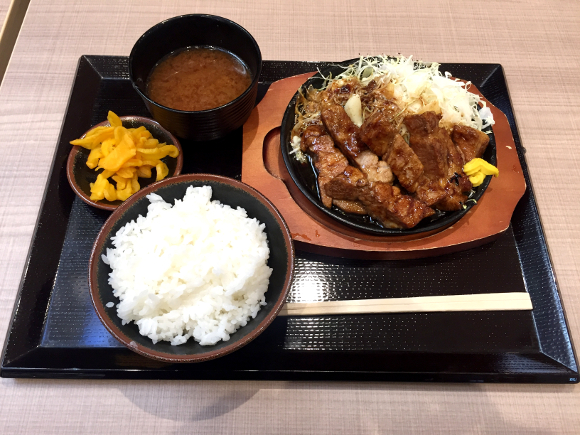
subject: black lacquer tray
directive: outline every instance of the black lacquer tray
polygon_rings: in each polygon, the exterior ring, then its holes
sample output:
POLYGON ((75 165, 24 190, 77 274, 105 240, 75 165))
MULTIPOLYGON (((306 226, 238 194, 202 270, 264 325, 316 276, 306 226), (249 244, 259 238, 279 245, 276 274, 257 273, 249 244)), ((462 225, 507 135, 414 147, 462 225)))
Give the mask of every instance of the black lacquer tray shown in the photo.
MULTIPOLYGON (((423 313, 301 317, 278 317, 270 327, 252 343, 230 355, 209 362, 193 364, 170 364, 154 361, 131 352, 113 338, 101 324, 91 305, 87 280, 88 260, 95 236, 110 213, 90 207, 75 196, 66 179, 65 164, 71 146, 67 143, 106 117, 108 109, 120 115, 147 115, 144 105, 129 83, 127 57, 81 56, 78 69, 17 298, 2 358, 1 377, 92 378, 341 380, 387 381, 515 382, 578 383, 577 365, 519 138, 502 67, 496 64, 443 64, 441 70, 473 82, 488 99, 508 116, 528 187, 516 210, 509 230, 494 242, 463 252, 425 259, 390 261, 350 260, 323 256, 297 251, 296 277, 287 301, 335 300, 476 293, 529 291, 535 309, 531 311, 423 313)), ((185 157, 183 172, 208 172, 241 179, 242 129, 212 143, 182 143, 185 157)), ((329 65, 324 63, 264 61, 259 92, 261 98, 273 81, 329 65)))

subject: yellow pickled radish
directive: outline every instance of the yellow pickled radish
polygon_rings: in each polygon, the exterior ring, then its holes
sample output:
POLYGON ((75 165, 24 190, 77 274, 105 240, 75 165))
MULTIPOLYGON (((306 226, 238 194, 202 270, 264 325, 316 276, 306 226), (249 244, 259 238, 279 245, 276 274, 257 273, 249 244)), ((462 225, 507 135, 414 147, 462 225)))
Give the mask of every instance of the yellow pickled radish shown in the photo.
POLYGON ((143 126, 136 128, 126 128, 122 126, 122 119, 110 110, 107 117, 110 126, 97 127, 88 132, 83 139, 76 139, 70 143, 91 150, 86 163, 89 168, 96 170, 105 169, 102 173, 98 175, 95 183, 91 183, 91 199, 96 201, 106 199, 110 201, 119 200, 123 201, 141 188, 137 178, 152 178, 151 168, 156 168, 156 181, 160 180, 170 175, 166 164, 160 160, 166 157, 176 158, 180 151, 173 145, 161 143, 143 126), (116 185, 111 184, 107 178, 112 178, 116 185))
POLYGON ((481 185, 485 179, 485 176, 492 175, 496 177, 499 176, 499 172, 498 168, 492 165, 486 161, 480 158, 475 158, 466 163, 463 168, 464 173, 468 176, 470 181, 474 187, 481 185))

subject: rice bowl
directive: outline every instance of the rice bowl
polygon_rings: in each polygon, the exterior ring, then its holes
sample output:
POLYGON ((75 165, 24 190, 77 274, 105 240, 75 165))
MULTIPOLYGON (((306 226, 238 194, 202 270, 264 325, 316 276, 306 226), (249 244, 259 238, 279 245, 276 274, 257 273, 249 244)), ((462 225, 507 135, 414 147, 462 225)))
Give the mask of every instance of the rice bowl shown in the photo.
MULTIPOLYGON (((251 187, 232 179, 206 174, 189 174, 161 181, 136 194, 112 214, 103 227, 92 249, 89 272, 89 283, 93 304, 100 319, 111 334, 133 351, 152 358, 168 362, 200 362, 225 355, 251 342, 273 321, 284 303, 293 278, 294 250, 288 228, 279 213, 269 201, 251 187), (193 282, 191 269, 207 269, 211 259, 194 262, 194 267, 182 267, 186 262, 179 263, 179 259, 169 268, 175 276, 175 270, 181 268, 180 285, 191 286, 189 291, 182 288, 168 297, 159 293, 129 302, 135 295, 112 286, 111 268, 107 263, 119 261, 109 250, 116 249, 113 239, 120 229, 133 220, 138 227, 138 221, 148 214, 150 206, 180 209, 184 205, 170 206, 177 199, 182 199, 191 186, 193 190, 207 197, 207 191, 195 189, 204 186, 211 186, 212 197, 235 213, 240 213, 238 206, 246 210, 250 227, 263 227, 264 236, 260 236, 260 249, 247 249, 247 241, 232 243, 232 247, 244 245, 244 254, 250 258, 267 258, 267 265, 261 264, 253 273, 247 268, 235 277, 227 273, 228 268, 222 266, 220 282, 218 270, 212 270, 204 286, 204 279, 193 282), (223 311, 226 321, 210 317, 203 320, 190 313, 179 312, 178 327, 165 330, 158 324, 174 319, 167 308, 171 302, 195 299, 193 289, 213 289, 215 293, 220 285, 223 290, 223 298, 228 290, 235 299, 241 295, 249 302, 247 311, 232 304, 223 311), (187 337, 187 323, 192 326, 191 337, 187 337), (127 303, 117 298, 124 291, 127 303), (269 256, 264 246, 265 236, 268 240, 269 256), (138 326, 132 316, 143 317, 138 326), (234 319, 233 327, 225 325, 234 319), (219 328, 220 320, 225 327, 219 328), (262 285, 269 278, 269 284, 262 285), (176 296, 183 289, 182 296, 176 296), (201 345, 202 341, 211 345, 201 345), (124 318, 117 316, 118 311, 124 318)), ((162 267, 145 267, 137 260, 135 269, 149 278, 138 278, 142 282, 161 272, 162 267)), ((208 310, 209 302, 201 311, 208 310)), ((205 249, 202 244, 197 249, 205 249)))
POLYGON ((189 186, 183 199, 175 199, 175 205, 167 203, 159 195, 152 193, 146 196, 150 202, 147 214, 127 223, 112 237, 113 249, 108 249, 101 259, 112 268, 108 280, 120 302, 117 306, 117 314, 125 324, 133 321, 138 325, 140 334, 148 337, 155 343, 161 340, 168 341, 173 345, 180 345, 192 337, 202 345, 213 345, 222 340, 227 341, 238 328, 245 325, 250 318, 254 318, 265 303, 265 295, 272 269, 267 266, 269 250, 263 224, 248 216, 243 208, 234 209, 215 200, 211 201, 212 190, 210 186, 193 187, 189 186))

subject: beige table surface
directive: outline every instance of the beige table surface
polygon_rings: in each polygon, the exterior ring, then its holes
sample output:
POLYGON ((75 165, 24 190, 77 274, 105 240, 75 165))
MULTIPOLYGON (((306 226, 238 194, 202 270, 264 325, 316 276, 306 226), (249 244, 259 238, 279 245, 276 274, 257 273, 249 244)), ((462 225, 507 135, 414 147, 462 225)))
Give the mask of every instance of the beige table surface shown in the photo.
MULTIPOLYGON (((245 26, 258 40, 265 60, 341 60, 363 54, 400 53, 438 62, 500 63, 504 67, 552 258, 573 339, 580 340, 580 206, 575 187, 580 169, 580 119, 578 108, 580 97, 580 3, 571 1, 452 1, 387 2, 379 0, 353 1, 308 0, 292 1, 238 1, 134 0, 123 2, 107 0, 32 0, 0 92, 0 332, 2 338, 9 321, 79 56, 84 55, 128 55, 135 40, 154 23, 179 14, 204 12, 225 16, 245 26)), ((580 387, 576 385, 488 385, 295 382, 25 380, 0 379, 0 431, 4 434, 153 433, 261 433, 336 434, 433 433, 580 433, 580 387)))

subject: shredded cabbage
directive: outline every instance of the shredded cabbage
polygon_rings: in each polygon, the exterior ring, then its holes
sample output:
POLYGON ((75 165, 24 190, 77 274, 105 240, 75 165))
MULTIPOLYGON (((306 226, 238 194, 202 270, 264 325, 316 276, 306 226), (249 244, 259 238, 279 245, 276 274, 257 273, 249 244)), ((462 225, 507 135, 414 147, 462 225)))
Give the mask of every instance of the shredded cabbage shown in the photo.
POLYGON ((490 110, 479 96, 468 91, 472 82, 464 82, 453 78, 449 72, 442 74, 439 70, 439 64, 434 62, 428 63, 413 61, 412 56, 407 58, 400 56, 395 58, 382 55, 369 57, 360 57, 358 61, 346 67, 345 71, 334 78, 327 77, 325 87, 333 81, 356 76, 364 87, 373 80, 382 83, 391 83, 394 87, 394 98, 396 102, 407 114, 420 113, 432 110, 442 115, 440 126, 450 128, 456 124, 466 125, 481 130, 494 124, 493 116, 490 110))

